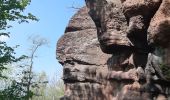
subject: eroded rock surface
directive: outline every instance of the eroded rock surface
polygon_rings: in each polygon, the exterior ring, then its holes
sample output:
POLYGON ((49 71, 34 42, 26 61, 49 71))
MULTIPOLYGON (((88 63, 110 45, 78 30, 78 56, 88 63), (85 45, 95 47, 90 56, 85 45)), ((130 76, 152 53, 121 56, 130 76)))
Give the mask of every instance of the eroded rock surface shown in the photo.
POLYGON ((121 4, 119 1, 115 0, 116 1, 109 0, 111 1, 101 0, 86 0, 87 5, 90 9, 89 13, 91 17, 95 23, 97 29, 97 33, 98 37, 101 47, 101 48, 103 52, 112 54, 115 51, 124 51, 124 47, 125 48, 129 49, 126 47, 130 46, 130 42, 126 36, 126 31, 128 26, 127 25, 126 19, 122 12, 121 5, 121 4))
POLYGON ((169 41, 170 35, 170 0, 162 0, 162 2, 159 8, 154 16, 151 21, 149 29, 150 37, 148 38, 152 40, 150 41, 158 46, 160 46, 166 48, 170 46, 170 39, 169 41))
POLYGON ((66 28, 65 33, 60 39, 57 44, 57 58, 63 66, 63 79, 65 83, 65 94, 60 100, 170 100, 170 62, 169 57, 170 45, 169 47, 170 39, 169 34, 170 26, 169 28, 170 6, 170 0, 125 0, 86 0, 87 9, 86 7, 81 8, 72 18, 66 28))

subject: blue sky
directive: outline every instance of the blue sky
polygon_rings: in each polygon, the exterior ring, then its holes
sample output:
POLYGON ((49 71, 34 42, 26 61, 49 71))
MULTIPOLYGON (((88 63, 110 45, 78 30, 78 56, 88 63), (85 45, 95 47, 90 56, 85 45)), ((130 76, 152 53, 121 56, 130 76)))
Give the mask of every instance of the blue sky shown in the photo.
POLYGON ((71 6, 80 7, 84 5, 84 0, 32 0, 31 4, 28 6, 26 12, 30 12, 36 16, 40 19, 39 22, 31 22, 28 24, 23 24, 11 23, 13 24, 13 28, 7 30, 11 32, 11 36, 8 42, 13 46, 17 44, 21 46, 17 49, 17 54, 23 54, 28 53, 28 48, 30 47, 30 43, 27 39, 29 36, 34 35, 39 35, 42 37, 46 38, 49 42, 49 46, 46 46, 42 47, 38 50, 36 55, 39 57, 35 59, 34 67, 34 71, 38 72, 45 71, 49 77, 55 74, 59 77, 61 77, 62 73, 62 67, 58 62, 56 59, 56 52, 55 54, 57 41, 64 33, 65 27, 66 27, 70 19, 76 11, 75 9, 70 8, 71 6))

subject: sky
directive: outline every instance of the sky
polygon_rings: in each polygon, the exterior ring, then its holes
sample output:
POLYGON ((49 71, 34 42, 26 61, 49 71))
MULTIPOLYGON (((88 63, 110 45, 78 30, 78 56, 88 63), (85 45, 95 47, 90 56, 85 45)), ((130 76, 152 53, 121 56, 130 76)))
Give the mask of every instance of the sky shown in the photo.
POLYGON ((29 49, 31 44, 29 40, 28 42, 28 37, 30 36, 34 36, 38 35, 42 37, 47 39, 49 41, 49 45, 47 46, 40 47, 36 54, 37 58, 34 61, 34 71, 37 72, 45 71, 49 77, 56 75, 57 75, 58 79, 62 77, 62 67, 58 62, 56 59, 56 44, 58 40, 64 33, 65 28, 68 24, 70 18, 75 14, 76 10, 70 7, 74 6, 77 7, 81 7, 85 5, 83 0, 32 0, 31 4, 26 8, 26 12, 30 12, 41 20, 37 21, 39 22, 33 22, 20 24, 15 23, 11 23, 14 27, 8 30, 9 31, 11 32, 10 40, 9 38, 8 42, 11 46, 20 45, 16 50, 16 53, 20 55, 25 54, 29 54, 29 49))

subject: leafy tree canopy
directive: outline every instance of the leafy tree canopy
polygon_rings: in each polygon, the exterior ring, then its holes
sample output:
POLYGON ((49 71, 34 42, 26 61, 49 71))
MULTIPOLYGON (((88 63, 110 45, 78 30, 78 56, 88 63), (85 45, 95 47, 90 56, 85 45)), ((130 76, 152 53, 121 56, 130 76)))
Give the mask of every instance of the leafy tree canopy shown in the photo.
MULTIPOLYGON (((38 20, 35 16, 30 13, 24 14, 24 11, 29 4, 30 6, 31 0, 0 0, 0 37, 5 35, 9 37, 9 33, 4 32, 4 30, 5 30, 11 27, 9 24, 9 22, 14 21, 19 23, 28 22, 30 21, 28 20, 31 20, 38 21, 38 20)), ((0 78, 4 78, 3 74, 2 76, 2 71, 7 68, 5 66, 10 63, 19 61, 20 60, 24 58, 26 56, 22 56, 18 58, 17 58, 14 56, 15 52, 13 47, 8 46, 6 42, 0 40, 0 78)))
POLYGON ((27 20, 36 20, 36 21, 38 20, 35 16, 30 13, 29 13, 25 15, 23 13, 27 6, 30 4, 31 0, 0 0, 0 30, 3 30, 12 26, 8 25, 8 22, 11 21, 17 21, 18 23, 27 22, 29 21, 27 20))

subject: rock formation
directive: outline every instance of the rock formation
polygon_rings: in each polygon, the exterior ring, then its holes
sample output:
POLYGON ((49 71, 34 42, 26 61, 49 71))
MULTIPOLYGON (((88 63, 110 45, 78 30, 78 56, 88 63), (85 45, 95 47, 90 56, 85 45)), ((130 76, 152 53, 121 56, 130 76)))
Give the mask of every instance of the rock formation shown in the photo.
POLYGON ((63 78, 65 85, 65 94, 60 100, 170 100, 170 63, 169 59, 170 45, 170 0, 100 0, 85 0, 87 6, 80 9, 72 18, 66 28, 65 33, 60 39, 57 44, 57 58, 59 62, 63 65, 63 78))

